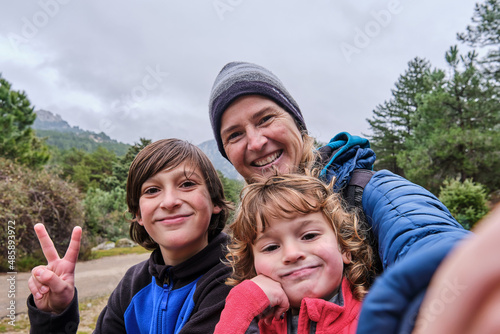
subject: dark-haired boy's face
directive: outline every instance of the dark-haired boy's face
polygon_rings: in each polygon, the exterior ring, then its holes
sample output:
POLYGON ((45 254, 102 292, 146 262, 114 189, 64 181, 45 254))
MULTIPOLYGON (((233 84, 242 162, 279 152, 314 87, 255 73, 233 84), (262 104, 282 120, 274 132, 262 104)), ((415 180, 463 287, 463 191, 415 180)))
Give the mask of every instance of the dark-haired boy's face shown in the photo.
POLYGON ((212 203, 203 175, 198 167, 194 169, 185 162, 172 169, 164 170, 146 180, 142 186, 139 202, 140 211, 138 215, 138 223, 144 227, 153 240, 159 244, 165 263, 169 265, 176 265, 188 259, 208 245, 208 229, 212 214, 218 214, 222 209, 212 203))

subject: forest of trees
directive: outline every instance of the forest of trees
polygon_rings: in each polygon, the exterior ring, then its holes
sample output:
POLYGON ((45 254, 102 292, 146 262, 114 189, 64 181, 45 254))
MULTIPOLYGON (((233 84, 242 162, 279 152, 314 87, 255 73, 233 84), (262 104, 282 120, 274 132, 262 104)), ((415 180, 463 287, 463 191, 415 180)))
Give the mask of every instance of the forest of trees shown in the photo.
POLYGON ((457 45, 450 46, 444 55, 447 65, 445 69, 433 68, 428 60, 416 57, 408 62, 408 69, 396 80, 391 99, 376 106, 372 118, 368 120, 372 132, 368 137, 377 157, 375 169, 388 169, 426 188, 440 197, 454 215, 464 226, 469 227, 487 212, 486 202, 489 196, 491 201, 498 201, 500 185, 500 98, 499 94, 500 80, 500 9, 498 0, 490 0, 476 4, 472 18, 472 24, 465 28, 465 32, 457 33, 457 39, 468 52, 462 53, 457 45))
MULTIPOLYGON (((500 58, 500 6, 497 0, 489 0, 476 5, 471 24, 456 36, 461 48, 469 50, 464 54, 456 44, 443 54, 448 66, 444 69, 435 68, 425 59, 417 57, 408 61, 408 69, 396 80, 391 99, 375 106, 372 118, 368 120, 372 133, 367 135, 377 156, 375 169, 389 169, 428 189, 439 197, 455 217, 468 229, 488 211, 487 202, 498 201, 500 185, 500 105, 499 100, 500 58)), ((8 221, 15 222, 16 236, 16 264, 21 267, 31 268, 37 259, 43 259, 32 226, 39 222, 44 223, 60 253, 66 249, 72 228, 79 224, 85 230, 81 257, 88 256, 90 247, 104 240, 115 240, 128 235, 129 217, 126 213, 125 187, 129 165, 140 150, 152 141, 144 138, 130 147, 125 154, 119 155, 103 146, 90 150, 75 147, 59 148, 49 145, 37 137, 32 127, 36 115, 26 93, 12 90, 9 82, 0 75, 0 213, 5 223, 0 225, 2 234, 8 235, 8 221)), ((237 203, 242 183, 225 177, 219 172, 228 199, 237 203)), ((0 271, 8 271, 7 243, 1 243, 0 271)))
POLYGON ((99 146, 115 153, 120 156, 126 154, 129 145, 108 140, 104 141, 99 137, 104 137, 106 140, 110 138, 102 133, 98 134, 98 138, 94 138, 94 133, 86 131, 82 134, 71 132, 64 132, 53 130, 36 129, 36 135, 40 138, 46 138, 45 143, 50 146, 55 146, 61 150, 68 150, 74 148, 88 152, 93 151, 99 146))

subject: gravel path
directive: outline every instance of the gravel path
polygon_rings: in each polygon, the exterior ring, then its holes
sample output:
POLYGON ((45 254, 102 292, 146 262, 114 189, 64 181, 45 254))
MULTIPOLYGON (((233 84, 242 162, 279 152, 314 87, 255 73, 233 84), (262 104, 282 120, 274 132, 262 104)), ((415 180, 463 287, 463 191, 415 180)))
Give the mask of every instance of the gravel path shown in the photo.
MULTIPOLYGON (((127 269, 133 265, 145 260, 149 257, 149 253, 132 254, 101 258, 96 260, 82 262, 78 262, 76 266, 75 283, 78 290, 79 298, 81 302, 110 294, 124 275, 127 269)), ((10 314, 8 308, 12 300, 15 300, 15 313, 19 315, 27 312, 26 300, 30 293, 27 284, 30 273, 26 273, 8 274, 2 273, 0 277, 1 282, 0 287, 0 319, 4 318, 10 314), (15 299, 10 297, 10 295, 15 295, 15 299)))

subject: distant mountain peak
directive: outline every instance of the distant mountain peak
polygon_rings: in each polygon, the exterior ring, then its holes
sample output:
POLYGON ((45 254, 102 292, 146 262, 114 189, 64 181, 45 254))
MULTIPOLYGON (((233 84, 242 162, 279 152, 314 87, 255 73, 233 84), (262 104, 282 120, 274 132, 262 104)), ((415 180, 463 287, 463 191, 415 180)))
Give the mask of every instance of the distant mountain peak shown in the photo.
POLYGON ((39 110, 35 110, 37 117, 33 126, 34 129, 38 129, 45 130, 71 131, 72 127, 64 120, 62 118, 59 114, 55 114, 51 112, 46 110, 41 109, 39 110))
POLYGON ((227 178, 234 179, 242 181, 243 179, 235 169, 233 165, 221 155, 218 149, 217 142, 213 139, 204 142, 198 145, 197 145, 209 158, 215 167, 217 169, 221 171, 227 178))
POLYGON ((125 154, 130 146, 112 139, 103 132, 99 133, 84 130, 76 126, 71 126, 59 115, 46 110, 41 109, 35 111, 37 117, 32 127, 40 138, 45 138, 47 144, 63 149, 77 148, 86 151, 93 151, 99 146, 103 146, 108 149, 113 151, 120 156, 125 154))
MULTIPOLYGON (((102 132, 98 134, 94 132, 80 129, 78 126, 71 126, 59 115, 46 110, 41 109, 35 111, 37 117, 33 125, 33 128, 41 138, 47 138, 47 144, 55 146, 61 149, 68 149, 72 147, 88 150, 94 150, 98 145, 102 145, 112 150, 119 155, 124 155, 130 145, 117 142, 102 132)), ((209 140, 197 145, 209 158, 215 167, 223 173, 225 177, 238 180, 244 180, 234 168, 220 153, 215 140, 209 140)))
POLYGON ((45 122, 64 122, 66 123, 61 117, 59 114, 55 114, 51 112, 46 110, 41 109, 34 112, 36 113, 38 119, 45 122))

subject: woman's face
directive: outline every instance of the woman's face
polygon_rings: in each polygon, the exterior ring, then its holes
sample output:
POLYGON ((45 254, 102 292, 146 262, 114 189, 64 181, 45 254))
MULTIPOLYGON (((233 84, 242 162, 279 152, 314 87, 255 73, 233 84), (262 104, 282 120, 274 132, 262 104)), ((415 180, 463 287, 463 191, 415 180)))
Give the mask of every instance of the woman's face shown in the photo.
POLYGON ((303 140, 300 132, 292 116, 272 100, 258 95, 249 95, 238 98, 228 107, 222 116, 221 123, 221 138, 227 156, 237 171, 250 183, 252 178, 257 175, 265 175, 272 172, 275 166, 281 173, 294 172, 299 164, 303 151, 303 140))

